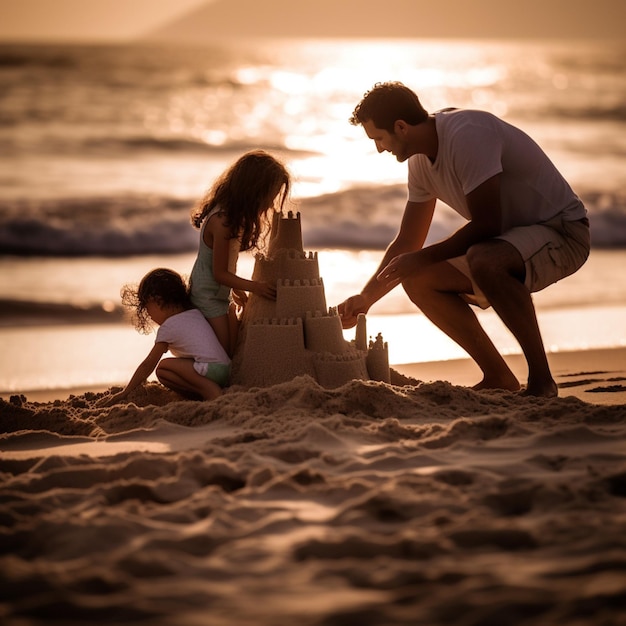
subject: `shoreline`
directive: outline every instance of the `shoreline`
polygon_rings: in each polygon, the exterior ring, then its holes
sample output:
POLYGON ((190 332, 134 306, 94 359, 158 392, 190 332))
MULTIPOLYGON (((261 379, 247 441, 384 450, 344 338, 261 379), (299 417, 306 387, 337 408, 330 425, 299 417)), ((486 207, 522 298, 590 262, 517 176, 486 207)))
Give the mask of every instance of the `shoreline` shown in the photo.
MULTIPOLYGON (((559 397, 574 396, 586 402, 597 404, 626 404, 626 347, 616 347, 548 353, 548 359, 555 379, 559 387, 559 397)), ((445 381, 457 386, 470 387, 480 380, 480 372, 474 362, 468 358, 434 361, 429 361, 406 364, 392 364, 391 368, 400 374, 421 382, 445 381)), ((28 402, 49 403, 66 400, 71 396, 78 396, 88 393, 102 393, 120 384, 94 386, 0 392, 0 397, 8 402, 11 396, 25 396, 28 402)), ((523 385, 527 377, 526 363, 521 354, 505 355, 505 359, 523 385)))
MULTIPOLYGON (((609 405, 626 404, 626 347, 608 348, 548 353, 548 359, 554 379, 559 387, 559 398, 574 396, 588 403, 609 405)), ((427 382, 438 380, 446 380, 452 384, 470 387, 480 381, 480 371, 471 359, 454 359, 454 360, 397 365, 392 367, 401 374, 427 382)), ((521 383, 525 384, 527 376, 527 369, 525 360, 521 354, 503 356, 521 383)))

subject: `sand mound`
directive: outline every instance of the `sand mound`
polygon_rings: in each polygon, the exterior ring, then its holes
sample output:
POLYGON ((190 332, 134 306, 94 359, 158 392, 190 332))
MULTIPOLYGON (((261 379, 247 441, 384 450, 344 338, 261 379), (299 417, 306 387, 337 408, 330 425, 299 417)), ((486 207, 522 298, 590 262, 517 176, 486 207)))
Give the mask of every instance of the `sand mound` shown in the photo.
POLYGON ((591 405, 575 398, 535 399, 504 392, 478 392, 441 382, 397 386, 359 379, 332 390, 305 376, 267 388, 233 388, 214 402, 182 401, 153 384, 145 387, 129 405, 101 408, 96 405, 107 394, 88 394, 50 403, 19 401, 1 404, 0 562, 3 624, 91 623, 268 626, 297 623, 305 626, 422 624, 463 626, 549 624, 582 626, 619 624, 626 594, 624 520, 626 513, 626 407, 591 405))

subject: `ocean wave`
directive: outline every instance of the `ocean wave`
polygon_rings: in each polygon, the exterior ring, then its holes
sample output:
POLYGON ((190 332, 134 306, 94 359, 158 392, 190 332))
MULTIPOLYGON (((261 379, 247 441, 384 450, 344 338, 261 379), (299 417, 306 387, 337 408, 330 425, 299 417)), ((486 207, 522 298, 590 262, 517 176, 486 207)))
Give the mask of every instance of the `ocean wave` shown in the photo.
MULTIPOLYGON (((623 102, 586 104, 576 105, 575 103, 567 102, 569 103, 558 106, 552 104, 546 103, 544 108, 538 107, 533 112, 526 112, 526 117, 539 118, 547 117, 555 120, 580 121, 588 120, 595 123, 600 122, 626 122, 626 106, 623 102)), ((515 110, 516 114, 522 112, 515 110)))
POLYGON ((45 46, 29 45, 18 45, 11 44, 8 46, 0 46, 0 69, 7 68, 6 69, 32 67, 55 68, 69 69, 76 66, 78 62, 76 57, 72 50, 65 51, 61 48, 45 46))
MULTIPOLYGON (((385 249, 397 232, 406 200, 406 189, 403 184, 390 186, 354 188, 343 192, 321 196, 303 201, 300 209, 306 218, 303 222, 303 237, 305 244, 311 247, 330 247, 350 249, 385 249)), ((588 191, 581 195, 590 217, 592 246, 600 248, 626 247, 626 193, 618 192, 588 191)), ((426 243, 438 241, 463 225, 466 221, 444 204, 440 204, 436 210, 426 243)))
MULTIPOLYGON (((206 155, 240 154, 259 148, 259 141, 253 138, 240 140, 227 139, 224 143, 209 143, 203 140, 188 137, 141 135, 131 136, 96 136, 78 137, 67 136, 46 137, 45 141, 38 142, 36 153, 40 156, 52 155, 56 156, 65 155, 72 157, 80 156, 81 160, 87 157, 95 157, 99 158, 120 156, 125 159, 131 159, 142 153, 153 155, 163 154, 206 155)), ((263 148, 268 151, 290 157, 299 157, 313 155, 312 151, 289 148, 280 142, 271 143, 263 140, 263 148)), ((2 139, 3 152, 6 156, 15 155, 23 156, 24 151, 23 138, 15 136, 2 139)), ((10 127, 15 121, 9 112, 0 112, 0 126, 10 127)), ((31 121, 36 121, 38 113, 34 112, 31 121)), ((25 113, 20 113, 21 119, 25 117, 25 113)))
POLYGON ((124 309, 118 304, 112 302, 75 304, 66 302, 49 302, 26 300, 0 299, 0 327, 17 326, 42 326, 65 324, 72 324, 118 323, 124 320, 124 309))
POLYGON ((608 39, 600 43, 589 40, 585 43, 578 41, 580 47, 576 47, 576 53, 572 48, 560 50, 550 55, 550 61, 553 65, 555 70, 572 74, 602 74, 622 79, 624 67, 623 60, 626 49, 625 41, 612 40, 608 39), (579 53, 584 50, 584 54, 579 53))
MULTIPOLYGON (((196 200, 150 195, 60 199, 56 200, 0 202, 0 255, 80 256, 122 256, 192 252, 197 248, 198 231, 190 225, 189 212, 196 200)), ((303 214, 303 240, 306 248, 368 249, 381 250, 389 244, 397 231, 406 200, 406 192, 404 184, 376 187, 357 187, 337 193, 299 200, 294 207, 303 214)), ((626 194, 589 191, 583 196, 591 221, 593 247, 626 247, 626 194)), ((436 212, 428 242, 439 240, 462 225, 464 221, 448 207, 441 205, 436 212)))
POLYGON ((66 71, 84 71, 84 77, 89 78, 94 69, 100 69, 96 79, 125 84, 124 77, 137 76, 144 78, 147 71, 162 75, 166 74, 194 82, 201 76, 207 79, 221 74, 200 71, 207 67, 218 67, 220 58, 228 54, 227 49, 220 47, 203 50, 205 57, 209 52, 209 59, 204 58, 200 61, 192 48, 164 48, 160 46, 128 44, 108 46, 85 44, 81 45, 10 43, 0 45, 0 71, 4 69, 40 68, 66 71), (183 66, 187 71, 177 71, 183 66))
POLYGON ((86 198, 63 198, 52 200, 27 200, 0 203, 0 254, 58 256, 124 256, 138 254, 186 252, 197 245, 197 236, 190 223, 188 214, 194 202, 176 198, 151 196, 122 196, 86 198))
MULTIPOLYGON (((140 151, 194 154, 201 153, 215 154, 228 153, 244 153, 258 148, 258 141, 230 140, 220 144, 208 143, 200 139, 173 137, 139 136, 129 137, 102 137, 85 139, 82 145, 81 153, 85 151, 100 156, 105 152, 122 154, 127 156, 134 151, 140 151)), ((312 154, 301 150, 288 149, 283 143, 272 144, 264 143, 264 150, 292 156, 307 154, 312 154)), ((77 149, 76 145, 71 146, 72 151, 77 149)))

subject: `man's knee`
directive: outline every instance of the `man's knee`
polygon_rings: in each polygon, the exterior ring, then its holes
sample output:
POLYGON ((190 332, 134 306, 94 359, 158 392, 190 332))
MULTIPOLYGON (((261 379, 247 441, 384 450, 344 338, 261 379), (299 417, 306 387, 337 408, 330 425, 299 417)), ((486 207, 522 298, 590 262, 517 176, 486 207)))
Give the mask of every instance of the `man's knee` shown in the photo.
POLYGON ((467 250, 466 257, 469 268, 474 279, 493 269, 494 261, 494 247, 488 243, 483 242, 472 246, 467 250))
POLYGON ((441 262, 405 279, 402 283, 404 290, 413 303, 420 308, 431 301, 433 297, 441 293, 471 293, 473 287, 468 277, 448 262, 441 262))
POLYGON ((411 301, 419 307, 420 303, 431 289, 429 281, 427 281, 425 276, 421 275, 417 275, 415 276, 411 276, 404 279, 401 284, 405 292, 411 301))
POLYGON ((525 265, 522 257, 517 249, 507 241, 493 239, 470 246, 466 256, 473 280, 479 285, 482 281, 502 275, 512 276, 523 282, 525 275, 525 265))

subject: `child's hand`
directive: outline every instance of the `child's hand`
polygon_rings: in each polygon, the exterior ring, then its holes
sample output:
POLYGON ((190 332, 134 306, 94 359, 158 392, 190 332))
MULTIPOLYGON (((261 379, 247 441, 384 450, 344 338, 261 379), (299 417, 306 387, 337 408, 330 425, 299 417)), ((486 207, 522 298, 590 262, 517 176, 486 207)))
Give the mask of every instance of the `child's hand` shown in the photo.
POLYGON ((234 303, 239 307, 243 309, 247 303, 248 299, 248 295, 245 291, 237 289, 232 289, 232 295, 234 303))
POLYGON ((118 404, 122 403, 126 398, 126 394, 122 391, 115 394, 109 397, 105 397, 99 400, 96 404, 96 406, 101 407, 109 407, 118 404))
POLYGON ((264 282, 255 282, 255 287, 252 291, 257 295, 272 300, 276 300, 276 288, 268 283, 264 282))

